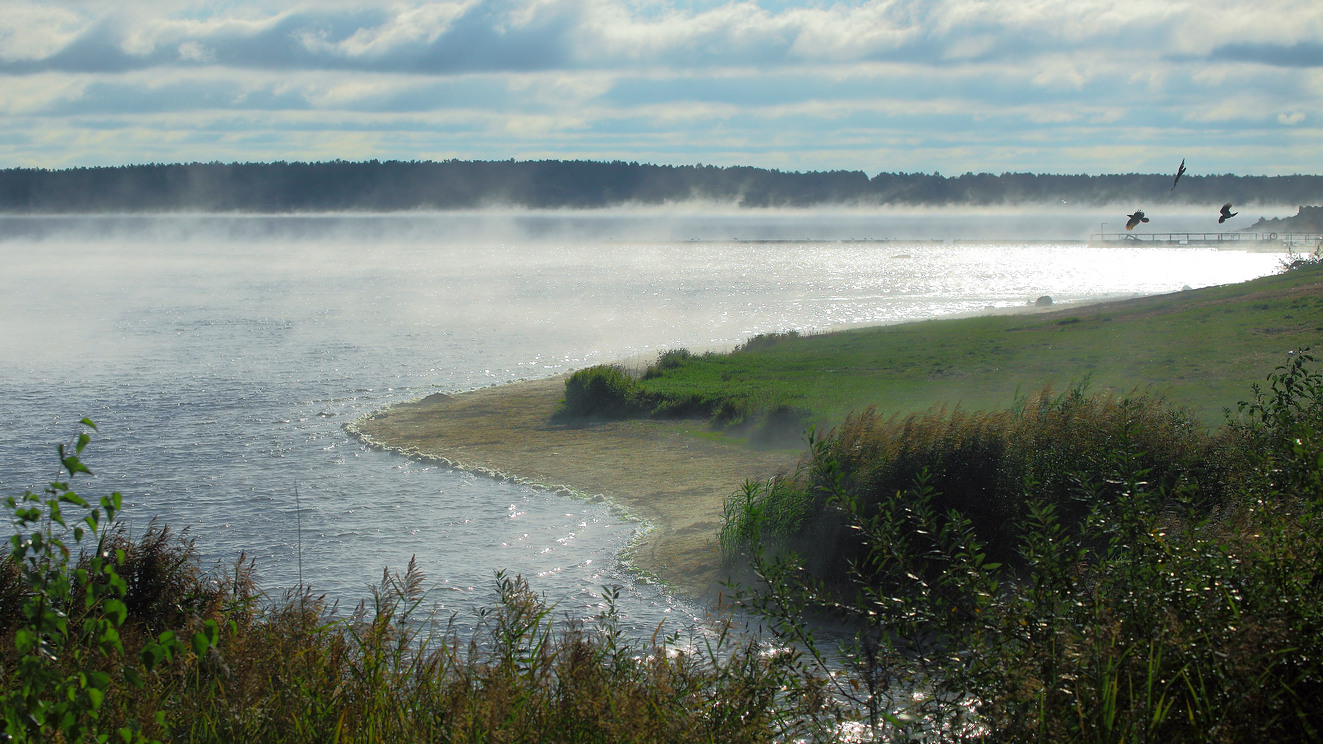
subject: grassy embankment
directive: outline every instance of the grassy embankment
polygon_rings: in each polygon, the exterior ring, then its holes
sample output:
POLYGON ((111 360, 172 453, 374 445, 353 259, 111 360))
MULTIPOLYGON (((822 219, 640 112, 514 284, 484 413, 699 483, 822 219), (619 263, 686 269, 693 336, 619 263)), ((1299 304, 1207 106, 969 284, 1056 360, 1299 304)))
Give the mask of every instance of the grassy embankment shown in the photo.
POLYGON ((639 378, 618 375, 606 366, 578 372, 566 390, 570 413, 710 417, 719 424, 748 424, 727 430, 733 435, 764 432, 799 437, 803 424, 836 425, 849 413, 871 405, 888 414, 921 411, 937 404, 981 411, 1010 407, 1018 391, 1027 392, 1050 382, 1065 388, 1088 377, 1091 389, 1127 392, 1137 386, 1150 386, 1176 404, 1192 406, 1205 424, 1220 423, 1223 411, 1245 397, 1247 381, 1259 379, 1289 351, 1323 338, 1323 291, 1317 270, 1298 270, 1243 283, 1077 308, 874 327, 813 336, 779 335, 757 337, 732 354, 693 354, 671 351, 639 378), (575 386, 596 388, 594 394, 576 397, 575 386))
POLYGON ((749 602, 781 633, 813 647, 812 618, 837 617, 857 632, 844 654, 857 674, 837 689, 866 713, 873 732, 890 741, 913 735, 1012 741, 1180 741, 1311 740, 1323 737, 1323 593, 1323 379, 1309 354, 1289 351, 1316 341, 1323 326, 1323 268, 1315 261, 1283 275, 1244 284, 1047 315, 928 323, 811 338, 759 339, 731 355, 670 354, 637 380, 604 367, 567 381, 566 408, 606 415, 697 413, 734 424, 798 417, 841 422, 827 435, 814 437, 802 469, 765 483, 749 483, 729 503, 721 541, 728 561, 752 569, 749 602), (1044 382, 1077 380, 1090 373, 1093 386, 1036 387, 1044 382), (929 407, 955 399, 964 407, 929 407))

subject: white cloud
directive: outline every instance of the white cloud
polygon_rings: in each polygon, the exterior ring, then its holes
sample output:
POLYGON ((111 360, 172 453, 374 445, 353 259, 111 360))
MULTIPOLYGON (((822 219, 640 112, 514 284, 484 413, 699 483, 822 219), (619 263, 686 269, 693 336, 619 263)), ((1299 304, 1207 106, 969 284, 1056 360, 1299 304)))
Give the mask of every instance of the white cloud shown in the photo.
POLYGON ((181 43, 178 47, 179 60, 190 62, 205 63, 214 61, 214 53, 209 49, 203 45, 195 41, 188 41, 181 43))
POLYGON ((0 15, 0 61, 9 62, 43 59, 57 52, 73 41, 85 21, 84 15, 70 8, 54 7, 27 2, 16 2, 5 6, 0 15))
MULTIPOLYGON (((1311 115, 1323 107, 1323 68, 1313 63, 1323 31, 1323 4, 1298 0, 1265 0, 1250 10, 1231 0, 1156 2, 1145 0, 875 0, 762 4, 757 0, 706 0, 697 4, 627 0, 351 0, 336 2, 105 0, 9 0, 0 16, 0 124, 16 144, 0 146, 0 165, 23 158, 23 141, 57 152, 48 132, 83 132, 59 140, 72 149, 48 157, 150 159, 199 159, 191 148, 238 151, 247 143, 257 153, 286 148, 320 154, 338 143, 356 153, 380 147, 379 156, 444 152, 461 158, 563 150, 636 160, 637 151, 670 152, 670 162, 692 162, 713 151, 800 163, 817 156, 848 159, 876 149, 869 140, 917 141, 913 153, 947 152, 946 161, 1002 162, 1032 150, 1038 159, 1127 143, 1159 142, 1173 130, 1244 154, 1257 136, 1266 147, 1316 153, 1323 136, 1311 115), (355 136, 313 134, 340 129, 355 136), (199 140, 199 126, 216 136, 199 140)), ((1291 162, 1290 156, 1253 151, 1243 162, 1291 162)), ((1296 169, 1323 170, 1323 163, 1305 163, 1296 169)))
POLYGON ((1072 63, 1065 59, 1043 59, 1044 70, 1033 77, 1031 82, 1035 85, 1051 89, 1067 88, 1077 90, 1083 89, 1086 79, 1072 63))
POLYGON ((478 5, 480 0, 466 0, 462 2, 448 2, 428 3, 415 7, 404 7, 378 27, 358 29, 353 35, 333 46, 337 51, 351 57, 370 55, 380 56, 387 54, 396 47, 431 43, 451 28, 454 21, 478 5))
POLYGON ((0 113, 9 115, 20 114, 28 115, 36 114, 81 98, 88 85, 88 81, 59 74, 41 74, 0 81, 0 113))

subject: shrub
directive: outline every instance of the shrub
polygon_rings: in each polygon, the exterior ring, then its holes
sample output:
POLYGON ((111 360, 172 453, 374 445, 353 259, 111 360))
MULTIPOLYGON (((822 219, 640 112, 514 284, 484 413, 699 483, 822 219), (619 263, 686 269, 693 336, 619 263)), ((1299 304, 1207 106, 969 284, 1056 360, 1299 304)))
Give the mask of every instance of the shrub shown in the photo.
POLYGON ((648 410, 636 380, 616 365, 598 365, 576 371, 567 379, 565 397, 560 412, 564 416, 583 418, 616 418, 646 414, 648 410))
POLYGON ((800 334, 794 330, 790 331, 759 334, 752 337, 736 348, 735 352, 748 352, 768 349, 787 341, 791 341, 799 338, 800 334))
MULTIPOLYGON (((866 513, 914 484, 922 473, 933 494, 933 507, 940 515, 956 508, 968 519, 996 561, 1014 560, 1018 530, 1031 502, 1051 503, 1063 520, 1077 523, 1089 506, 1079 498, 1079 482, 1094 482, 1112 471, 1117 450, 1133 452, 1151 485, 1168 490, 1190 482, 1204 493, 1220 491, 1226 475, 1213 438, 1185 412, 1167 405, 1160 397, 1138 393, 1121 399, 1106 393, 1088 395, 1083 384, 1057 395, 1048 386, 1019 400, 1012 410, 996 412, 946 411, 943 407, 900 418, 884 418, 873 407, 853 415, 817 443, 813 459, 835 461, 845 489, 866 513)), ((778 539, 802 542, 817 568, 829 575, 840 575, 846 563, 858 559, 865 547, 843 534, 842 513, 830 507, 834 492, 811 467, 803 467, 792 478, 804 482, 795 489, 812 497, 799 535, 778 534, 778 539)))
MULTIPOLYGON (((750 485, 729 506, 725 536, 763 583, 742 598, 782 635, 816 648, 810 618, 832 617, 852 631, 840 652, 850 673, 835 677, 837 694, 853 702, 875 739, 974 738, 985 741, 1141 741, 1202 742, 1315 740, 1323 728, 1323 596, 1316 590, 1323 566, 1323 430, 1313 425, 1323 402, 1323 381, 1303 351, 1277 370, 1213 442, 1212 451, 1225 449, 1228 435, 1259 446, 1219 465, 1232 477, 1219 488, 1197 476, 1182 477, 1178 466, 1156 460, 1150 448, 1175 441, 1168 417, 1121 405, 1052 399, 981 427, 929 426, 897 430, 954 451, 961 442, 985 440, 984 431, 1019 431, 1009 423, 1037 406, 1049 415, 1029 430, 1073 432, 1085 447, 1080 468, 1063 453, 1048 461, 1062 474, 1076 473, 1072 500, 1031 490, 1044 479, 1025 480, 1010 564, 992 560, 978 524, 939 493, 936 474, 921 468, 910 484, 885 494, 862 491, 856 473, 870 464, 869 453, 842 447, 839 437, 816 440, 789 492, 784 482, 750 485), (837 577, 803 570, 806 560, 773 539, 794 529, 768 512, 794 492, 808 493, 856 545, 837 577), (1084 421, 1124 424, 1090 431, 1058 415, 1067 411, 1084 421)), ((869 437, 851 437, 850 443, 875 443, 878 458, 917 445, 888 445, 869 437)), ((818 541, 800 544, 806 550, 821 550, 818 541)))
POLYGON ((1288 256, 1280 260, 1280 268, 1282 272, 1316 268, 1323 264, 1323 240, 1312 252, 1297 253, 1292 246, 1288 245, 1288 256))
MULTIPOLYGON (((112 730, 123 741, 145 740, 142 721, 120 726, 115 714, 123 709, 126 689, 147 687, 143 677, 179 654, 183 648, 172 629, 155 636, 128 632, 130 589, 121 572, 126 566, 126 553, 111 527, 122 502, 118 492, 101 498, 96 506, 74 491, 70 484, 77 474, 92 474, 80 458, 91 436, 80 430, 73 446, 59 445, 60 473, 69 480, 55 480, 43 491, 5 499, 15 530, 2 574, 6 583, 0 615, 12 623, 0 664, 0 723, 7 738, 14 741, 107 740, 112 730), (135 654, 126 653, 125 637, 133 638, 135 654)), ((194 654, 202 655, 215 646, 219 629, 213 620, 191 637, 194 654)), ((147 723, 164 727, 164 713, 147 723)), ((83 418, 81 425, 95 430, 93 422, 83 418)))
POLYGON ((647 368, 642 376, 644 380, 660 377, 667 370, 678 369, 695 356, 689 350, 681 348, 666 351, 659 355, 658 360, 647 368))

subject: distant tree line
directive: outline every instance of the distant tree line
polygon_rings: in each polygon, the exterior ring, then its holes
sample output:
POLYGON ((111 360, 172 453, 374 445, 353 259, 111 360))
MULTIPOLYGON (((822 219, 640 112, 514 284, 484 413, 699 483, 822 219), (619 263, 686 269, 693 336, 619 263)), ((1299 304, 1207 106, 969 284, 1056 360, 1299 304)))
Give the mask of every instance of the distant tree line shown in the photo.
POLYGON ((1058 175, 1024 173, 974 174, 948 177, 938 174, 882 172, 870 178, 863 171, 788 172, 751 167, 677 166, 615 161, 349 161, 316 162, 152 164, 55 170, 16 168, 0 170, 0 211, 14 213, 177 211, 228 211, 265 212, 441 210, 507 206, 534 208, 594 208, 628 204, 651 205, 696 200, 750 207, 792 207, 822 205, 993 205, 1023 203, 1121 204, 1147 207, 1164 204, 1250 203, 1297 205, 1323 203, 1323 175, 1272 176, 1186 175, 1172 191, 1172 174, 1058 175))

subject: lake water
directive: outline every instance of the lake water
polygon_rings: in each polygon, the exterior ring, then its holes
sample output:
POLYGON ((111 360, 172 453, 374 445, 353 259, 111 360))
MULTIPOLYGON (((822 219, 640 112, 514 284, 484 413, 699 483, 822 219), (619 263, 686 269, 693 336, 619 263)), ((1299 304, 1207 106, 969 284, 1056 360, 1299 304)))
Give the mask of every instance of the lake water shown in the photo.
MULTIPOLYGON (((1274 272, 1282 255, 1192 248, 1093 248, 1075 243, 1014 242, 1018 237, 1084 238, 1112 213, 1057 211, 1045 215, 963 212, 766 214, 705 212, 479 213, 372 216, 204 216, 0 217, 0 494, 38 490, 55 475, 54 444, 72 438, 79 418, 90 417, 99 427, 86 459, 97 475, 79 489, 87 496, 122 491, 127 522, 137 531, 152 518, 191 533, 207 561, 231 561, 241 550, 256 558, 261 583, 273 593, 298 583, 300 528, 304 582, 352 607, 387 566, 399 570, 416 554, 442 610, 467 614, 491 600, 495 569, 521 574, 569 615, 590 616, 599 611, 602 586, 621 586, 621 613, 648 634, 665 617, 677 628, 703 612, 632 576, 616 557, 640 527, 602 505, 454 471, 367 448, 342 429, 352 419, 401 400, 556 374, 586 365, 675 348, 726 348, 758 332, 813 331, 1014 307, 1047 293, 1059 304, 1240 281, 1274 272), (1011 242, 941 242, 979 237, 1011 242), (835 242, 888 237, 892 242, 835 242)), ((1172 217, 1168 229, 1196 229, 1205 215, 1172 217)))

